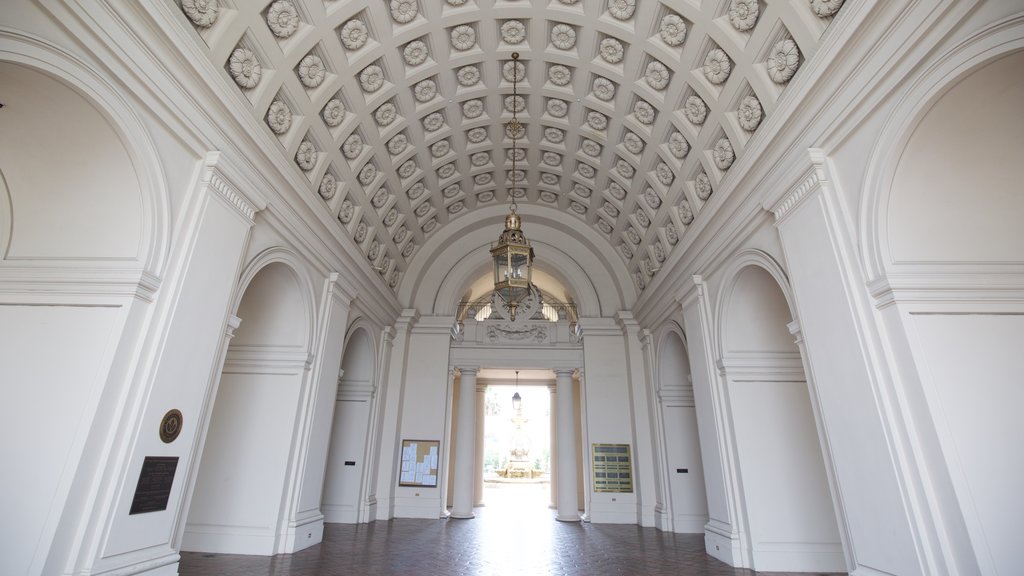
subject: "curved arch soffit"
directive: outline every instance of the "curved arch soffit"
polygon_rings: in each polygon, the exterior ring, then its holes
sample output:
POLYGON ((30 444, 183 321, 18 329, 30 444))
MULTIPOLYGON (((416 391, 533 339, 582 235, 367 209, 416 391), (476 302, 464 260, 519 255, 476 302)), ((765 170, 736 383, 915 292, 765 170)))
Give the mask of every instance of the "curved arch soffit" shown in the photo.
POLYGON ((312 354, 316 347, 315 335, 316 317, 316 308, 312 281, 300 258, 293 252, 287 249, 279 247, 274 247, 265 250, 257 255, 248 263, 239 279, 231 309, 233 314, 237 314, 242 301, 253 280, 263 269, 272 264, 279 263, 287 267, 297 280, 303 301, 303 307, 306 311, 306 324, 305 337, 307 353, 312 354))
POLYGON ((370 355, 370 383, 376 390, 377 386, 378 356, 377 339, 374 327, 366 318, 361 316, 350 324, 345 336, 342 351, 342 362, 341 366, 343 370, 345 367, 346 356, 349 351, 349 346, 353 343, 355 338, 361 337, 366 339, 367 344, 370 355))
POLYGON ((170 204, 165 175, 155 144, 140 118, 131 105, 122 95, 121 91, 82 60, 44 39, 26 32, 0 27, 0 61, 23 65, 53 77, 81 95, 107 120, 112 130, 120 137, 135 171, 142 194, 141 202, 144 222, 138 255, 143 270, 158 277, 162 275, 169 247, 170 221, 170 204))
MULTIPOLYGON (((579 288, 589 284, 598 295, 599 307, 589 310, 607 314, 630 306, 636 298, 636 292, 624 263, 608 247, 608 242, 585 226, 573 226, 577 223, 574 217, 567 220, 565 214, 543 206, 521 205, 519 213, 524 216, 524 228, 531 244, 554 246, 569 259, 560 270, 570 290, 582 299, 586 291, 579 288), (593 276, 593 271, 606 271, 608 281, 602 282, 593 276)), ((473 216, 447 225, 428 241, 414 260, 400 287, 399 300, 423 310, 430 310, 439 299, 439 289, 444 280, 468 254, 483 249, 489 267, 490 257, 487 251, 499 233, 503 216, 507 213, 507 205, 496 205, 474 211, 473 216)), ((480 262, 474 261, 464 271, 465 277, 456 285, 463 290, 480 276, 480 262)), ((546 254, 539 252, 538 261, 544 260, 546 254)), ((461 293, 452 297, 459 298, 461 293)))
POLYGON ((762 250, 750 249, 743 251, 736 255, 726 268, 723 274, 721 287, 715 307, 715 320, 713 324, 715 332, 712 339, 715 350, 715 359, 721 359, 724 355, 726 348, 726 334, 733 293, 738 283, 740 275, 749 267, 758 267, 768 272, 782 293, 789 311, 792 322, 798 322, 794 302, 787 275, 779 263, 770 255, 762 250))
POLYGON ((893 184, 904 150, 917 128, 934 105, 950 90, 975 71, 1011 53, 1024 50, 1024 20, 1011 17, 980 30, 942 55, 916 79, 892 110, 869 157, 860 208, 860 245, 868 282, 885 276, 892 267, 887 231, 888 213, 893 184))
MULTIPOLYGON (((687 366, 689 367, 688 349, 688 345, 685 334, 681 326, 676 322, 671 320, 666 322, 659 328, 654 341, 656 346, 655 367, 656 389, 660 390, 663 386, 664 366, 665 359, 669 351, 670 341, 674 336, 680 342, 687 366)), ((688 380, 686 384, 692 386, 692 382, 688 380)))

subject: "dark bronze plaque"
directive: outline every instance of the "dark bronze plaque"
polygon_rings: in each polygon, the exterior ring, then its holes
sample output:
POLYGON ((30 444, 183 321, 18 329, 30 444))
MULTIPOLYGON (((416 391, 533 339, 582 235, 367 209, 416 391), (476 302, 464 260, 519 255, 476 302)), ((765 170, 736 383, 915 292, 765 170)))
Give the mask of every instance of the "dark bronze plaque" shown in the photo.
POLYGON ((176 468, 178 461, 178 457, 145 457, 129 513, 131 515, 150 512, 166 510, 176 468))
POLYGON ((161 422, 159 433, 161 440, 165 443, 171 443, 176 439, 182 430, 183 420, 182 413, 176 409, 172 409, 165 414, 161 422))

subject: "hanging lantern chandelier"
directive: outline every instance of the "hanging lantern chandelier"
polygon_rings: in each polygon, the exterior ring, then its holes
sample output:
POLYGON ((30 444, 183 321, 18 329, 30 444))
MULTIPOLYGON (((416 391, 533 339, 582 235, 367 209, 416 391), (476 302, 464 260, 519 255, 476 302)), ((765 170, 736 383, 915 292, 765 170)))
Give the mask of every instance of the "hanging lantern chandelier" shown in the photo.
MULTIPOLYGON (((517 213, 516 192, 518 188, 520 173, 517 166, 519 156, 518 139, 525 135, 525 129, 516 116, 519 106, 512 106, 512 119, 506 123, 506 133, 512 140, 511 156, 512 160, 511 187, 508 192, 509 212, 505 218, 505 226, 496 244, 492 245, 490 251, 494 266, 494 290, 503 301, 509 312, 509 318, 514 321, 517 309, 530 293, 534 252, 521 229, 521 218, 517 213)), ((513 62, 513 90, 514 100, 518 102, 518 82, 520 74, 518 65, 519 53, 515 52, 511 54, 513 62)))

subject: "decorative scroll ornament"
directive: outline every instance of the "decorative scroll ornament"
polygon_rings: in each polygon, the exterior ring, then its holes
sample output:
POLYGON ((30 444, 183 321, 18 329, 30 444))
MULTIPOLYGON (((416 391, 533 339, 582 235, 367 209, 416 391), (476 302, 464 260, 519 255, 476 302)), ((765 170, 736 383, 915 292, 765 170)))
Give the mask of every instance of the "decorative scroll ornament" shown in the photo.
POLYGON ((364 22, 358 19, 351 19, 343 25, 339 34, 341 40, 344 47, 349 50, 357 50, 363 47, 366 43, 368 39, 368 30, 364 22))
POLYGON ((787 38, 779 41, 774 45, 767 59, 767 69, 769 77, 775 82, 781 84, 788 82, 794 75, 799 66, 799 50, 795 42, 791 39, 787 38))
POLYGON ((181 5, 182 9, 187 17, 196 27, 207 28, 213 25, 218 17, 219 9, 219 4, 218 0, 182 0, 181 5))
POLYGON ((434 80, 428 78, 420 81, 414 87, 414 96, 417 101, 421 103, 429 102, 431 100, 437 95, 437 86, 434 80))
POLYGON ((737 31, 748 31, 752 29, 756 23, 759 13, 759 7, 758 0, 732 0, 728 14, 729 22, 737 31))
POLYGON ((652 105, 643 100, 638 100, 634 106, 634 114, 637 120, 641 123, 647 125, 653 124, 656 118, 656 112, 652 105))
POLYGON ((315 146, 309 140, 303 140, 300 144, 295 156, 295 160, 299 167, 304 171, 309 171, 313 169, 316 163, 317 153, 315 146))
MULTIPOLYGON (((495 343, 501 341, 524 341, 545 342, 548 338, 547 326, 539 324, 535 324, 519 329, 511 325, 487 325, 487 336, 490 342, 495 343)), ((519 316, 524 318, 528 316, 520 311, 519 316)))
POLYGON ((713 192, 710 180, 706 173, 702 172, 697 177, 695 181, 695 187, 698 198, 705 202, 713 192))
POLYGON ((648 85, 655 90, 663 90, 668 86, 671 77, 668 68, 662 63, 656 60, 649 63, 646 68, 645 79, 648 85))
POLYGON ((343 155, 350 160, 357 158, 364 148, 364 144, 361 138, 358 134, 352 134, 346 139, 341 148, 343 155))
POLYGON ((568 112, 568 105, 564 100, 552 98, 546 102, 546 111, 553 117, 558 118, 562 118, 566 116, 568 112))
POLYGON ((476 42, 476 34, 474 29, 468 25, 462 25, 454 27, 450 33, 451 45, 457 50, 462 51, 469 50, 476 42))
POLYGON ((468 119, 474 119, 482 115, 484 111, 484 105, 482 101, 478 99, 472 99, 463 103, 462 108, 464 116, 468 119))
POLYGON ((368 163, 362 168, 358 174, 358 181, 364 186, 371 184, 377 175, 377 169, 375 165, 371 163, 368 163))
POLYGON ((726 138, 721 138, 716 142, 713 152, 713 158, 716 166, 722 170, 727 170, 733 163, 735 159, 735 153, 730 141, 726 138))
POLYGON ((656 210, 661 207, 662 202, 661 198, 653 188, 648 187, 644 194, 645 200, 652 209, 656 210))
POLYGON ((608 10, 613 17, 619 20, 629 20, 633 15, 636 8, 636 0, 609 0, 608 10))
POLYGON ((406 149, 408 145, 408 138, 403 132, 393 137, 388 142, 387 147, 389 152, 393 155, 398 155, 406 149))
POLYGON ((389 125, 397 118, 397 109, 394 104, 390 102, 387 102, 378 107, 374 114, 375 121, 382 127, 389 125))
POLYGON ((274 100, 270 106, 267 114, 266 121, 268 125, 274 133, 279 135, 287 132, 291 126, 292 120, 292 113, 285 103, 280 100, 274 100))
POLYGON ((417 0, 390 0, 390 12, 393 19, 399 23, 407 23, 413 20, 416 16, 418 12, 417 0))
POLYGON ((552 44, 557 48, 564 50, 570 50, 575 46, 576 40, 576 31, 570 26, 566 24, 557 24, 552 27, 550 36, 552 44))
POLYGON ((624 57, 624 49, 622 44, 619 40, 609 37, 600 41, 599 48, 599 52, 602 58, 607 62, 612 64, 616 64, 622 61, 624 57))
POLYGON ((472 86, 478 83, 481 77, 479 69, 475 66, 471 65, 467 65, 460 68, 456 74, 459 84, 466 87, 472 86))
POLYGON ((663 42, 670 46, 675 47, 682 45, 685 40, 687 31, 687 26, 684 20, 678 14, 668 14, 661 19, 659 34, 663 42))
POLYGON ((633 166, 626 161, 620 158, 616 163, 616 170, 619 174, 628 179, 633 177, 635 170, 633 166))
MULTIPOLYGON (((678 235, 674 224, 670 224, 664 228, 666 238, 670 244, 675 245, 678 241, 678 235)), ((688 202, 686 204, 688 209, 689 207, 688 202)), ((692 220, 692 213, 691 218, 692 220)))
POLYGON ((595 97, 603 101, 609 101, 613 99, 615 95, 615 86, 613 82, 603 77, 599 77, 594 80, 592 87, 593 93, 595 97))
POLYGON ((763 110, 759 100, 753 95, 745 97, 741 102, 737 114, 738 122, 743 129, 751 132, 757 129, 763 117, 763 110))
POLYGON ((508 61, 503 65, 502 70, 503 77, 506 81, 511 83, 514 82, 521 81, 525 78, 526 70, 525 66, 523 63, 516 61, 508 61))
POLYGON ((687 119, 692 123, 696 125, 702 125, 706 119, 707 111, 707 106, 701 98, 695 95, 691 95, 686 99, 684 107, 684 113, 687 119))
POLYGON ((403 50, 403 58, 408 66, 417 66, 425 62, 428 56, 428 49, 426 44, 420 40, 413 40, 406 45, 403 50))
POLYGON ((338 220, 344 224, 348 224, 351 220, 354 214, 354 205, 350 200, 346 199, 343 203, 340 212, 339 210, 338 220))
POLYGON ((318 191, 319 195, 325 200, 329 200, 333 198, 336 192, 337 184, 335 177, 330 172, 326 173, 321 181, 318 191))
POLYGON ((288 38, 297 30, 299 23, 299 16, 297 10, 294 5, 290 0, 276 0, 269 8, 267 14, 267 23, 269 28, 276 37, 283 38, 288 38))
POLYGON ((363 90, 368 93, 372 93, 378 90, 383 86, 384 80, 384 76, 383 69, 377 65, 370 65, 363 69, 360 74, 359 79, 360 84, 363 90))
POLYGON ((572 71, 566 66, 557 64, 550 66, 548 76, 551 83, 557 86, 564 86, 570 84, 572 77, 572 71))
POLYGON ((664 162, 658 162, 655 170, 658 181, 665 186, 670 186, 674 180, 675 176, 670 167, 664 162))
MULTIPOLYGON (((684 225, 689 225, 693 220, 694 216, 690 205, 687 200, 684 200, 680 203, 679 212, 680 219, 684 225)), ((670 243, 671 241, 671 237, 669 237, 670 243)))
POLYGON ((526 37, 526 27, 520 20, 508 20, 501 25, 500 31, 504 42, 509 44, 516 45, 524 41, 526 37))
POLYGON ((326 68, 322 59, 317 54, 308 54, 299 62, 298 73, 299 79, 304 86, 308 88, 316 88, 320 86, 324 80, 326 75, 326 68))
POLYGON ((678 159, 682 159, 686 157, 690 149, 690 145, 685 138, 680 132, 676 131, 670 135, 668 143, 669 151, 678 159))
POLYGON ((731 72, 731 61, 725 52, 719 48, 712 48, 704 59, 703 72, 707 80, 713 84, 720 84, 727 80, 731 72))
POLYGON ((255 87, 260 80, 262 72, 261 66, 254 53, 247 48, 241 47, 237 47, 232 53, 229 60, 229 71, 238 86, 244 89, 251 89, 255 87))
POLYGON ((837 13, 844 3, 844 0, 810 0, 810 5, 813 12, 818 16, 824 18, 833 16, 837 13))
POLYGON ((637 155, 641 154, 645 146, 644 140, 634 133, 630 131, 627 131, 623 138, 622 142, 625 149, 631 153, 637 155))
POLYGON ((594 111, 590 111, 587 115, 587 124, 593 129, 597 131, 603 131, 607 128, 608 120, 604 114, 594 111))

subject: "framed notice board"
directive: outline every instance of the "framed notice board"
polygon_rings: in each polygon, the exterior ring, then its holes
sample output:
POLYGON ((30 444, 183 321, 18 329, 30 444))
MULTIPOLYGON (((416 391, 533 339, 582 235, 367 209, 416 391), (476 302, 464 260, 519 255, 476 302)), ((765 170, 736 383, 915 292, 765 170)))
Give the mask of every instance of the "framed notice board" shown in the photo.
POLYGON ((630 444, 600 444, 594 443, 592 447, 593 475, 594 475, 593 488, 594 492, 633 492, 630 444))
POLYGON ((398 486, 436 487, 438 475, 439 447, 440 441, 410 440, 402 440, 400 481, 398 486))

